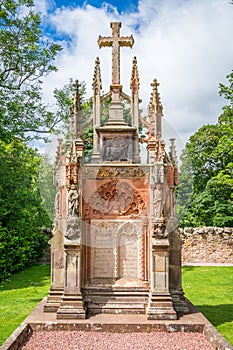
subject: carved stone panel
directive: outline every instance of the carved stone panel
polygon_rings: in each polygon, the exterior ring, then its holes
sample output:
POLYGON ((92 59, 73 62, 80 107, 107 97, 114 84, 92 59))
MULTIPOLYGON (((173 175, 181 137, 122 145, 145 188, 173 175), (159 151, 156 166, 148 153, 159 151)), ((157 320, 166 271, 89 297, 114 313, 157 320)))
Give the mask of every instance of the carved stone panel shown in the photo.
POLYGON ((130 137, 122 138, 116 137, 112 137, 110 138, 104 138, 103 143, 102 160, 105 161, 131 161, 132 159, 132 138, 130 137))
POLYGON ((105 183, 101 186, 93 193, 89 199, 88 203, 89 209, 89 216, 93 218, 101 218, 107 215, 116 216, 129 216, 132 218, 139 216, 143 211, 145 204, 139 193, 138 193, 130 183, 116 180, 112 180, 105 183))

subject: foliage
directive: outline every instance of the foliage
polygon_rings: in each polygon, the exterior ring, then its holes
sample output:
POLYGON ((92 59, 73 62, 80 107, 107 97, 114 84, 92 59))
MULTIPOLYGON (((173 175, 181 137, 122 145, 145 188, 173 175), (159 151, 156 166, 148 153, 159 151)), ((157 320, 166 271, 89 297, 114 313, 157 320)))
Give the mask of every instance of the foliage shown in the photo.
POLYGON ((233 267, 224 266, 218 267, 213 266, 209 267, 199 266, 201 267, 183 267, 183 286, 185 295, 205 316, 229 342, 233 345, 233 335, 232 331, 233 323, 232 317, 233 311, 233 285, 232 281, 233 267))
POLYGON ((43 104, 41 95, 42 79, 49 73, 57 70, 52 63, 58 53, 62 48, 58 45, 50 42, 42 36, 41 21, 39 14, 35 12, 34 7, 33 0, 5 0, 0 2, 0 132, 3 137, 16 136, 24 139, 26 133, 28 138, 33 138, 35 134, 40 132, 49 133, 53 130, 60 119, 60 116, 50 112, 45 104, 43 104))
POLYGON ((1 326, 0 339, 0 346, 21 323, 25 318, 33 309, 36 305, 48 292, 50 285, 49 273, 50 269, 50 265, 33 265, 14 275, 9 279, 0 284, 0 322, 1 326))
POLYGON ((178 212, 180 217, 184 216, 181 222, 181 226, 192 226, 192 227, 205 225, 222 227, 227 226, 233 226, 233 165, 232 161, 233 157, 233 109, 232 105, 233 97, 233 86, 232 88, 233 74, 229 75, 230 85, 226 86, 220 83, 220 93, 224 95, 230 101, 230 105, 223 107, 223 113, 219 116, 217 124, 213 125, 204 125, 190 138, 182 154, 182 162, 180 174, 180 184, 178 188, 178 197, 179 201, 178 212))
POLYGON ((43 157, 41 158, 38 177, 40 195, 41 197, 41 202, 43 206, 51 221, 52 222, 53 222, 55 215, 55 210, 54 203, 55 199, 56 191, 54 184, 54 170, 53 163, 50 158, 47 154, 43 154, 43 157))
POLYGON ((21 141, 14 138, 11 142, 0 141, 0 279, 6 278, 9 274, 19 270, 28 264, 36 260, 41 254, 47 242, 45 235, 41 231, 41 226, 50 227, 51 223, 41 201, 38 183, 38 174, 40 163, 40 158, 35 150, 28 147, 21 141))

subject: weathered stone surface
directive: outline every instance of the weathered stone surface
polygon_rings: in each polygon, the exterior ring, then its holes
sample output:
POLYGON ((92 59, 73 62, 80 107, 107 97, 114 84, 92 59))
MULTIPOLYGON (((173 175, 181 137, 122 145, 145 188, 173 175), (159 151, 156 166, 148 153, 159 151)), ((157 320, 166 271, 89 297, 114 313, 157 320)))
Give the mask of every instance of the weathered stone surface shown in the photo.
POLYGON ((182 249, 182 264, 191 263, 206 263, 229 264, 233 264, 233 228, 226 228, 207 227, 203 228, 191 228, 179 229, 180 235, 183 242, 182 249))

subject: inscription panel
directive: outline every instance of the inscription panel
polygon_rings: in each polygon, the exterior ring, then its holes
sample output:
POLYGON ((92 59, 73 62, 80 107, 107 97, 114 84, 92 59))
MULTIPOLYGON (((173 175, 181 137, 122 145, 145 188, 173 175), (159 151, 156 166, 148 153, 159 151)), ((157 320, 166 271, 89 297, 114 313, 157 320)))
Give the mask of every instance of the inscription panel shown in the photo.
POLYGON ((127 223, 120 229, 118 234, 119 238, 119 277, 124 278, 135 278, 139 277, 140 265, 140 236, 138 233, 138 227, 131 223, 127 223))
POLYGON ((129 278, 141 278, 141 253, 142 247, 141 224, 141 220, 91 220, 91 279, 106 278, 110 279, 129 278))

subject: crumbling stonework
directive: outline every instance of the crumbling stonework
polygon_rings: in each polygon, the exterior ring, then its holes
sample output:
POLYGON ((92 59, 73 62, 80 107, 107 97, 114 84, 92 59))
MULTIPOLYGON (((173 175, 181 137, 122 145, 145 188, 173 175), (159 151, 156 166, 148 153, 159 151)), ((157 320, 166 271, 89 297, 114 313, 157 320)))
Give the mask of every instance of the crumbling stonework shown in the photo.
POLYGON ((183 242, 182 249, 182 264, 199 263, 212 263, 233 264, 233 228, 201 227, 199 228, 189 228, 179 229, 180 235, 183 242))

